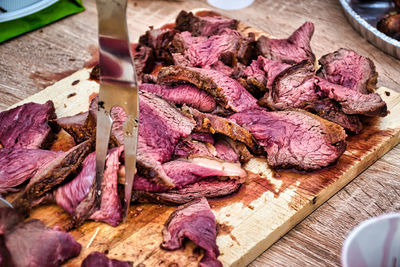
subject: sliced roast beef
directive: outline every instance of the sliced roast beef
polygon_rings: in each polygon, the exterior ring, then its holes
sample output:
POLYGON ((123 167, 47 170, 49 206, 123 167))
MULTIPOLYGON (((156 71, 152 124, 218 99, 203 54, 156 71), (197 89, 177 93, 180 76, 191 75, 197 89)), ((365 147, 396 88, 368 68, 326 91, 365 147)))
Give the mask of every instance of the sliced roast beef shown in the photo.
POLYGON ((104 253, 98 252, 91 252, 83 261, 81 267, 132 267, 133 263, 125 261, 121 261, 114 259, 109 259, 104 253))
POLYGON ((229 195, 235 192, 239 189, 243 182, 239 179, 231 180, 221 180, 217 178, 209 178, 183 187, 179 189, 173 189, 166 191, 157 193, 157 192, 151 190, 137 191, 133 191, 133 200, 143 203, 149 202, 152 203, 161 203, 169 205, 185 204, 196 199, 204 197, 209 198, 213 198, 225 196, 229 195))
MULTIPOLYGON (((314 65, 308 61, 303 61, 283 70, 274 80, 272 87, 258 102, 261 106, 265 106, 273 110, 285 110, 295 108, 302 108, 317 114, 322 117, 343 126, 347 130, 357 133, 361 130, 362 126, 357 116, 345 114, 336 102, 321 95, 315 83, 314 65)), ((265 59, 265 63, 269 60, 265 59)))
POLYGON ((5 236, 3 235, 7 234, 12 231, 15 226, 24 220, 23 214, 19 213, 16 209, 2 206, 1 208, 0 206, 0 236, 5 236))
POLYGON ((216 220, 206 199, 207 198, 200 198, 177 208, 170 216, 163 230, 163 242, 160 247, 169 250, 175 250, 183 247, 183 242, 185 238, 188 238, 197 245, 205 250, 205 253, 199 264, 201 266, 222 266, 221 262, 217 260, 219 253, 218 247, 216 244, 216 237, 217 233, 216 224, 216 220))
POLYGON ((139 38, 139 47, 141 46, 145 46, 150 47, 156 50, 162 49, 166 49, 170 42, 173 40, 174 36, 177 32, 176 30, 164 29, 155 29, 151 27, 150 28, 150 29, 146 31, 146 33, 139 38))
POLYGON ((134 62, 136 73, 140 81, 144 74, 146 74, 151 73, 155 65, 155 61, 156 61, 153 49, 149 47, 143 46, 141 47, 140 47, 138 52, 134 55, 134 62))
POLYGON ((250 152, 244 143, 233 140, 231 138, 225 137, 224 140, 229 143, 230 147, 233 149, 237 156, 239 161, 242 165, 246 164, 250 159, 254 158, 253 154, 251 153, 250 152))
POLYGON ((225 107, 237 112, 249 109, 255 109, 259 108, 254 97, 237 81, 217 71, 197 68, 187 68, 179 66, 169 66, 161 69, 158 76, 158 82, 163 83, 177 83, 188 82, 203 90, 204 90, 214 97, 219 103, 225 107))
POLYGON ((214 145, 215 141, 213 137, 210 133, 196 132, 192 132, 190 136, 192 140, 194 140, 204 142, 210 143, 210 144, 214 145))
POLYGON ((67 151, 73 147, 77 145, 77 144, 72 136, 64 130, 63 129, 59 129, 61 130, 57 133, 54 141, 49 149, 49 150, 56 151, 67 151))
POLYGON ((250 35, 250 37, 246 38, 239 32, 231 29, 226 29, 219 35, 214 35, 208 38, 200 37, 192 37, 187 31, 177 35, 172 43, 171 51, 182 54, 187 59, 185 60, 179 59, 175 60, 175 64, 194 67, 209 68, 220 63, 222 63, 227 66, 235 66, 239 61, 245 64, 248 64, 252 56, 252 45, 254 42, 254 35, 250 35))
POLYGON ((71 258, 78 256, 81 250, 81 245, 74 240, 72 236, 58 227, 50 228, 46 227, 40 220, 32 220, 27 222, 21 223, 15 226, 10 232, 5 234, 5 244, 12 258, 13 263, 17 266, 38 266, 36 267, 45 266, 59 266, 64 262, 71 258))
MULTIPOLYGON (((163 168, 170 178, 174 183, 176 188, 181 188, 190 184, 196 183, 209 177, 226 177, 236 179, 245 177, 247 174, 241 167, 239 163, 226 162, 219 159, 200 156, 194 156, 186 159, 184 158, 177 159, 163 164, 163 168)), ((137 175, 134 182, 134 190, 141 191, 164 192, 168 191, 169 188, 152 182, 137 175)))
POLYGON ((155 61, 160 62, 166 65, 173 64, 173 60, 171 54, 168 50, 171 41, 173 40, 174 36, 177 32, 176 30, 166 29, 154 29, 151 27, 144 35, 140 36, 139 40, 139 44, 136 50, 139 50, 143 47, 149 47, 153 49, 153 53, 155 57, 155 61))
POLYGON ((259 65, 264 71, 266 75, 267 81, 266 86, 269 90, 270 89, 272 88, 276 78, 283 72, 288 69, 291 65, 282 62, 276 61, 260 56, 259 56, 257 60, 259 63, 259 65))
POLYGON ((310 41, 312 37, 314 30, 314 24, 310 22, 306 22, 299 28, 287 39, 274 39, 263 36, 260 37, 257 42, 257 48, 260 54, 265 57, 272 60, 279 61, 290 64, 298 63, 304 60, 315 61, 315 57, 311 50, 310 41))
POLYGON ((176 145, 181 138, 185 138, 191 133, 195 126, 195 121, 181 112, 164 100, 152 94, 140 92, 140 100, 139 137, 137 154, 138 174, 147 177, 152 180, 158 180, 158 182, 163 183, 168 186, 174 186, 173 182, 164 171, 161 164, 170 160, 176 145))
POLYGON ((88 140, 65 152, 61 153, 57 155, 57 157, 37 171, 33 177, 32 177, 23 194, 29 200, 33 200, 38 198, 42 196, 47 192, 57 185, 61 183, 72 173, 76 172, 86 157, 93 149, 93 140, 88 140))
POLYGON ((353 115, 345 114, 341 109, 340 105, 335 101, 328 98, 323 98, 321 99, 312 101, 305 106, 304 109, 318 115, 323 118, 336 123, 340 125, 345 129, 356 134, 360 133, 363 127, 358 115, 353 115))
POLYGON ((305 111, 299 110, 270 112, 254 110, 233 114, 230 119, 248 129, 258 141, 267 153, 268 164, 273 167, 286 168, 294 168, 302 170, 316 170, 334 163, 340 155, 344 152, 346 145, 345 141, 346 135, 342 127, 305 111))
POLYGON ((144 83, 139 86, 140 90, 152 93, 158 95, 164 99, 172 102, 179 105, 186 104, 203 112, 212 112, 216 107, 215 101, 212 96, 208 95, 206 92, 201 90, 194 86, 190 85, 184 85, 172 86, 144 83))
POLYGON ((91 187, 96 176, 96 154, 97 153, 93 152, 87 156, 83 162, 81 170, 79 174, 72 180, 64 184, 56 189, 53 194, 56 202, 61 207, 70 214, 74 214, 75 210, 79 203, 85 199, 88 194, 91 187))
POLYGON ((71 235, 57 227, 51 228, 46 227, 41 221, 37 220, 23 221, 23 217, 16 209, 0 207, 0 239, 5 242, 0 246, 1 256, 7 252, 9 264, 4 266, 59 266, 68 259, 79 255, 82 246, 74 240, 71 235))
POLYGON ((14 148, 4 148, 0 150, 0 193, 5 193, 11 191, 18 191, 17 187, 35 175, 40 169, 44 168, 59 156, 63 155, 65 153, 46 150, 36 149, 14 148))
POLYGON ((248 130, 238 125, 231 120, 224 118, 220 117, 216 115, 202 113, 194 109, 190 108, 184 108, 184 110, 190 114, 192 114, 195 119, 197 124, 195 130, 199 132, 213 133, 218 133, 229 137, 233 139, 241 142, 247 145, 252 152, 256 154, 260 154, 260 150, 257 142, 252 135, 248 130))
POLYGON ((48 121, 56 117, 53 101, 48 101, 44 104, 39 104, 31 102, 0 113, 0 144, 6 148, 10 147, 21 148, 35 148, 48 147, 51 140, 52 139, 51 130, 48 124, 48 121))
POLYGON ((217 154, 216 157, 226 161, 229 162, 238 162, 239 160, 239 156, 231 146, 229 143, 229 142, 222 138, 219 138, 215 144, 216 154, 217 154))
POLYGON ((15 266, 12 261, 11 256, 5 245, 4 238, 3 236, 0 236, 0 267, 13 267, 15 266))
POLYGON ((75 223, 79 225, 88 218, 107 223, 113 226, 117 226, 122 218, 122 208, 118 194, 117 188, 118 178, 117 174, 119 167, 119 158, 123 150, 123 146, 109 150, 107 157, 102 186, 101 198, 96 198, 97 194, 93 194, 97 187, 95 183, 96 173, 96 156, 95 152, 88 155, 82 165, 81 171, 77 177, 57 188, 53 193, 56 203, 69 213, 74 216, 75 223))
POLYGON ((191 12, 187 12, 182 10, 179 14, 176 19, 176 24, 174 28, 182 32, 187 31, 191 32, 195 36, 206 36, 217 35, 227 28, 237 30, 238 21, 237 20, 225 18, 217 16, 213 17, 202 17, 196 16, 191 12))
POLYGON ((123 146, 111 149, 108 154, 104 174, 102 185, 102 190, 99 209, 94 212, 89 218, 98 221, 102 221, 107 223, 113 226, 117 226, 121 222, 122 218, 122 208, 120 199, 118 195, 118 178, 117 173, 120 165, 119 158, 124 148, 123 146))
POLYGON ((259 102, 259 104, 265 105, 274 110, 284 110, 290 108, 303 108, 307 102, 311 102, 320 99, 315 89, 314 80, 314 65, 309 61, 304 61, 281 72, 274 80, 272 88, 259 102))
POLYGON ((173 180, 176 187, 180 188, 183 186, 194 183, 207 177, 214 176, 225 177, 229 177, 233 178, 238 177, 242 178, 247 175, 245 171, 241 168, 239 163, 223 162, 225 161, 203 157, 194 157, 187 159, 179 159, 162 164, 164 169, 168 176, 173 180))
POLYGON ((71 135, 78 144, 88 139, 93 136, 95 129, 95 124, 93 118, 88 118, 90 112, 83 112, 85 113, 80 113, 72 116, 62 117, 52 121, 51 122, 52 125, 60 127, 71 135))
POLYGON ((251 64, 245 68, 241 76, 238 80, 252 95, 258 99, 259 98, 263 95, 265 94, 267 87, 266 89, 267 79, 266 74, 262 68, 260 64, 259 60, 253 60, 251 64))
MULTIPOLYGON (((169 190, 170 188, 160 184, 154 182, 148 181, 150 180, 146 178, 139 175, 136 175, 134 179, 133 185, 133 189, 134 191, 139 190, 137 191, 161 192, 165 192, 169 190)), ((125 178, 125 176, 122 177, 125 178)))
POLYGON ((359 92, 340 85, 331 83, 321 78, 316 77, 315 81, 318 89, 321 95, 325 97, 331 98, 339 103, 344 113, 349 114, 357 114, 369 116, 382 116, 382 117, 387 115, 387 105, 377 93, 372 93, 364 94, 359 92))
POLYGON ((174 152, 174 156, 177 157, 187 157, 195 155, 198 156, 204 156, 212 158, 217 156, 217 152, 215 146, 207 142, 205 143, 194 140, 193 141, 190 137, 180 141, 175 148, 174 152))
POLYGON ((319 76, 332 83, 338 84, 367 95, 370 92, 375 92, 378 74, 376 71, 374 63, 369 59, 358 54, 353 50, 341 48, 341 49, 323 56, 319 61, 321 67, 319 70, 319 76))

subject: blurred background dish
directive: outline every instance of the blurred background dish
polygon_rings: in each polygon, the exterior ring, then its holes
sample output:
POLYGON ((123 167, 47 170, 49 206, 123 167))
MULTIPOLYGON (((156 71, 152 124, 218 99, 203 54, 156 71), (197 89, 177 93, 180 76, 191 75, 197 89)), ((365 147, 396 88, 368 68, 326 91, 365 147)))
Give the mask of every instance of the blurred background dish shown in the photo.
POLYGON ((345 240, 342 250, 342 267, 364 266, 366 267, 383 266, 400 267, 400 213, 390 213, 369 219, 363 222, 352 231, 345 240))
POLYGON ((208 3, 213 6, 220 9, 228 10, 232 10, 241 9, 249 6, 255 1, 253 0, 208 0, 208 3))
POLYGON ((3 22, 16 19, 32 14, 45 8, 58 1, 56 0, 17 0, 19 1, 11 0, 2 0, 0 3, 1 12, 0 13, 0 22, 3 22))
POLYGON ((395 10, 395 3, 391 0, 374 1, 352 0, 339 0, 349 21, 352 25, 364 38, 383 51, 399 59, 400 59, 400 41, 393 38, 378 30, 376 26, 380 20, 395 10))

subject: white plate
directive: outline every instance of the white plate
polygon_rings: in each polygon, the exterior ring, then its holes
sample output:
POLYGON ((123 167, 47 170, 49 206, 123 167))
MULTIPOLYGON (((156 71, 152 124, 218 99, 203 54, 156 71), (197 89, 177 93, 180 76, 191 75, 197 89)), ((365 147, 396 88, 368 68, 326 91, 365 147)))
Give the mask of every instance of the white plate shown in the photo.
POLYGON ((0 22, 8 21, 20 18, 37 12, 57 2, 59 0, 5 0, 0 2, 0 6, 8 12, 0 13, 0 22))

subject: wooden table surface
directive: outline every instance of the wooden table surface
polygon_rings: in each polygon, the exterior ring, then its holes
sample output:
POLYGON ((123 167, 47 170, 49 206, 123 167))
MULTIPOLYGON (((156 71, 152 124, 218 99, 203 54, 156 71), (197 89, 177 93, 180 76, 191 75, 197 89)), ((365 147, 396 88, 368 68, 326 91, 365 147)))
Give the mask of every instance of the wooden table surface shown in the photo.
MULTIPOLYGON (((360 175, 256 259, 250 266, 340 266, 340 255, 343 242, 348 233, 358 224, 364 220, 381 214, 400 210, 400 147, 397 146, 360 175)), ((39 91, 67 74, 79 69, 91 58, 97 39, 97 16, 94 0, 88 0, 83 2, 86 8, 84 12, 64 19, 48 26, 0 44, 0 111, 17 102, 39 91)), ((400 61, 382 52, 360 37, 346 21, 338 0, 311 1, 259 0, 247 8, 237 11, 218 11, 278 37, 286 37, 306 20, 313 21, 316 27, 312 43, 313 50, 317 57, 342 47, 354 49, 361 54, 369 57, 375 62, 379 77, 378 85, 387 87, 400 92, 400 61)), ((151 25, 157 26, 164 22, 173 20, 179 10, 184 9, 188 10, 201 7, 212 8, 204 1, 130 1, 128 13, 131 40, 135 40, 151 25)))

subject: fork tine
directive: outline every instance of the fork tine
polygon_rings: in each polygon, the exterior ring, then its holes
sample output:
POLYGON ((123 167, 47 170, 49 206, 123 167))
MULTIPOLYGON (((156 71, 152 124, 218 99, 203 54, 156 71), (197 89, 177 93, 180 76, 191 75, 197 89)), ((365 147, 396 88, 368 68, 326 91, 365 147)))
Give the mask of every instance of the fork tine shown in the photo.
POLYGON ((97 115, 96 141, 96 182, 97 188, 96 193, 96 197, 101 197, 101 189, 104 173, 105 163, 108 147, 109 139, 110 137, 112 124, 113 122, 110 116, 110 113, 103 108, 99 106, 99 109, 97 115))
POLYGON ((126 173, 125 180, 124 217, 124 223, 126 220, 129 210, 133 185, 134 176, 136 173, 136 155, 138 132, 138 122, 134 118, 137 116, 132 116, 128 114, 125 122, 124 127, 125 163, 126 173))

